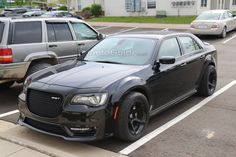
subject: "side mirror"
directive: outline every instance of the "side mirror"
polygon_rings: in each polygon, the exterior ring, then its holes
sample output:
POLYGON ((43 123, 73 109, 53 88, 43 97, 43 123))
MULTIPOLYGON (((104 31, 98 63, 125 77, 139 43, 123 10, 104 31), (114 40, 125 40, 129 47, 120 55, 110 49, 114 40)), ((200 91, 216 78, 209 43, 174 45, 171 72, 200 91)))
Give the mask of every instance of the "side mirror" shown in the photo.
POLYGON ((101 40, 105 38, 107 36, 103 34, 101 34, 99 33, 97 37, 98 40, 101 40))
POLYGON ((159 62, 159 63, 164 64, 174 64, 176 60, 174 56, 162 56, 164 57, 160 57, 159 62))

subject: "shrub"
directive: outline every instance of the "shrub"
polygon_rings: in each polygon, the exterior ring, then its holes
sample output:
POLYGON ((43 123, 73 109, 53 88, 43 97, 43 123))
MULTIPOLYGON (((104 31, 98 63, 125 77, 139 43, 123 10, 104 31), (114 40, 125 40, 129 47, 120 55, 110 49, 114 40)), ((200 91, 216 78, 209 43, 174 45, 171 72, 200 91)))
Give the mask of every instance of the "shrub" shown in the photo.
POLYGON ((61 6, 61 8, 60 6, 58 10, 60 10, 67 11, 67 7, 65 6, 61 6))
POLYGON ((91 8, 91 12, 93 16, 98 17, 102 15, 102 6, 98 4, 92 4, 91 8))
POLYGON ((85 19, 87 19, 91 17, 92 16, 91 9, 90 7, 84 7, 86 8, 82 9, 81 14, 85 19))

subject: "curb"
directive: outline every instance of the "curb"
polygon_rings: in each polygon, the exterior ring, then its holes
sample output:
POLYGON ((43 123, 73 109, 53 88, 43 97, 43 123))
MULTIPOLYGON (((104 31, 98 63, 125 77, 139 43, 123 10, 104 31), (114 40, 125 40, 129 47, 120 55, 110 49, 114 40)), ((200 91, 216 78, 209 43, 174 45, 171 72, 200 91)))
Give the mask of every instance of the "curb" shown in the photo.
POLYGON ((92 26, 105 27, 130 27, 147 28, 164 29, 169 28, 167 29, 182 30, 188 30, 190 27, 190 25, 186 24, 162 24, 146 23, 120 23, 116 22, 118 23, 112 22, 90 22, 88 21, 86 22, 92 26))
POLYGON ((0 132, 0 139, 28 148, 46 155, 53 157, 92 157, 96 156, 107 157, 124 157, 126 156, 117 153, 106 150, 92 146, 88 145, 85 143, 73 142, 62 140, 62 139, 46 135, 36 132, 21 126, 15 125, 11 128, 4 132, 0 132))
POLYGON ((0 121, 0 133, 3 132, 4 132, 16 126, 15 124, 1 120, 0 121))

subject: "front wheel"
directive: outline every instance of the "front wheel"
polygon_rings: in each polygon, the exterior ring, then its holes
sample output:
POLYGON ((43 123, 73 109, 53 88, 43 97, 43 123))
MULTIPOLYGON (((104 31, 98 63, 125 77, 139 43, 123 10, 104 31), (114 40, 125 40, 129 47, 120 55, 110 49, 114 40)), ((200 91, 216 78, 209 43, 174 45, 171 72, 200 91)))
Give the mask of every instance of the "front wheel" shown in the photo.
POLYGON ((120 106, 115 124, 115 136, 120 139, 126 141, 135 141, 142 137, 143 134, 148 124, 149 118, 149 104, 147 99, 143 94, 136 92, 132 92, 126 96, 124 100, 121 104, 120 106))
POLYGON ((204 74, 198 90, 198 94, 201 96, 207 96, 205 97, 212 95, 214 92, 216 88, 217 82, 217 74, 215 66, 211 65, 209 65, 206 70, 204 74))

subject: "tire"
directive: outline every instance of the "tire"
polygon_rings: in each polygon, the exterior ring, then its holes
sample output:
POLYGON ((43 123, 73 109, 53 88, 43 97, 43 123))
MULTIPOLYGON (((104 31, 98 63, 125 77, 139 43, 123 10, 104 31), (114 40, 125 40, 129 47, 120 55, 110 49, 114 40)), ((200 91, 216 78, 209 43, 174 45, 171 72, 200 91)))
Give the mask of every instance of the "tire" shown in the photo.
POLYGON ((221 38, 225 38, 227 34, 227 28, 225 26, 224 29, 223 29, 221 34, 220 35, 221 38))
POLYGON ((115 136, 119 139, 123 140, 124 141, 135 141, 142 137, 145 130, 148 124, 149 118, 149 104, 147 98, 142 94, 137 92, 133 92, 129 94, 128 94, 123 101, 119 107, 120 107, 117 115, 117 119, 115 121, 115 136))
POLYGON ((215 67, 216 66, 210 65, 209 65, 206 70, 204 74, 199 87, 198 92, 199 95, 202 96, 206 97, 212 95, 215 91, 217 83, 217 73, 215 67))
POLYGON ((46 63, 37 63, 32 65, 31 65, 26 74, 25 79, 32 74, 36 72, 49 67, 53 65, 46 63))
POLYGON ((0 90, 4 89, 8 89, 9 88, 13 85, 15 81, 11 81, 9 82, 1 83, 0 86, 0 90))

